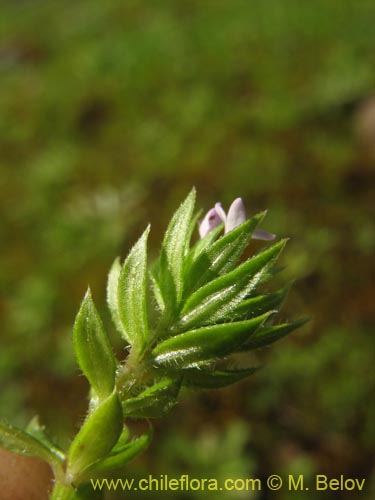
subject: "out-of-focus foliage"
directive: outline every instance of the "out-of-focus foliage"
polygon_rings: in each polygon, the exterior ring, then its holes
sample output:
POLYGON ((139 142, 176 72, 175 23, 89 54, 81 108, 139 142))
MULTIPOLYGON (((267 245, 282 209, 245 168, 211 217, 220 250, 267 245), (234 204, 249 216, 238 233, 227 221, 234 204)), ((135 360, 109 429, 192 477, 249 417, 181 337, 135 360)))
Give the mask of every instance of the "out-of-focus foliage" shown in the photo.
MULTIPOLYGON (((374 198, 375 110, 373 91, 375 5, 371 0, 294 0, 148 1, 96 0, 6 0, 1 3, 0 30, 0 74, 1 298, 0 401, 1 415, 21 425, 36 412, 64 440, 70 424, 84 409, 85 382, 77 376, 71 341, 72 322, 89 281, 97 304, 104 308, 106 271, 117 254, 125 257, 140 228, 154 220, 150 243, 156 254, 161 242, 157 237, 179 200, 195 184, 204 210, 220 199, 225 205, 239 195, 254 212, 270 208, 263 227, 283 237, 291 237, 283 262, 287 266, 279 283, 300 276, 283 309, 287 320, 302 312, 313 318, 309 325, 262 355, 267 366, 250 380, 212 394, 188 396, 158 428, 150 452, 137 467, 177 476, 188 471, 199 478, 199 467, 181 457, 178 442, 190 442, 197 431, 204 434, 208 421, 219 436, 234 420, 245 419, 250 430, 244 448, 237 447, 242 466, 237 469, 259 477, 281 472, 369 475, 374 442, 373 407, 369 404, 374 356, 371 317, 374 293, 368 273, 374 248, 374 229, 369 205, 374 198)), ((212 476, 225 459, 216 451, 212 453, 212 476)))

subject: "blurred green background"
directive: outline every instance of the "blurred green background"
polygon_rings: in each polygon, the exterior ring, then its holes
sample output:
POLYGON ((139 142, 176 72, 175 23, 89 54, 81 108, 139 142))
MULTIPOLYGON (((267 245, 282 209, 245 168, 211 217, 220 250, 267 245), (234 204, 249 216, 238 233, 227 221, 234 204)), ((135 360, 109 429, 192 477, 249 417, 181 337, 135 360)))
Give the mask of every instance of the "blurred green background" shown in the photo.
MULTIPOLYGON (((269 208, 264 228, 291 239, 283 256, 280 283, 298 278, 281 315, 286 320, 308 315, 312 319, 304 328, 257 356, 266 362, 265 368, 250 379, 232 387, 210 393, 188 393, 167 418, 156 423, 155 440, 148 451, 128 468, 130 477, 167 474, 172 478, 187 473, 192 477, 266 477, 270 474, 305 474, 307 481, 315 474, 368 478, 365 493, 339 492, 338 499, 370 498, 369 485, 375 440, 373 308, 375 291, 369 273, 374 252, 374 225, 370 206, 374 199, 375 115, 374 73, 375 61, 375 2, 368 0, 199 0, 75 0, 2 0, 0 22, 0 119, 1 251, 0 416, 22 426, 37 412, 61 442, 65 442, 85 413, 87 386, 74 361, 71 342, 71 326, 88 282, 121 357, 124 347, 114 333, 105 310, 105 284, 108 269, 116 255, 124 256, 148 222, 152 222, 151 249, 156 253, 170 215, 194 184, 197 188, 199 208, 207 209, 220 199, 226 207, 236 196, 242 196, 250 213, 269 208)), ((288 499, 288 491, 273 493, 264 490, 256 493, 220 494, 220 498, 288 499)), ((162 495, 172 499, 212 499, 212 492, 170 492, 162 495)), ((333 493, 298 492, 298 499, 330 499, 333 493)), ((146 498, 160 498, 161 493, 155 492, 146 498)))

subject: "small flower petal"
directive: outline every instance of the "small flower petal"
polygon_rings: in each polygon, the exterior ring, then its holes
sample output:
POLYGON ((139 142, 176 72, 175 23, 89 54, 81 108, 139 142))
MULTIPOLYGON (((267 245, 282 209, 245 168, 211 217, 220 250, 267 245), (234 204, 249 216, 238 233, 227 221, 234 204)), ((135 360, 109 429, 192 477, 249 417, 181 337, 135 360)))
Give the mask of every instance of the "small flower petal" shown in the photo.
POLYGON ((201 239, 202 239, 209 234, 209 232, 219 225, 222 221, 216 209, 217 208, 213 208, 209 210, 200 224, 199 229, 199 234, 201 239))
POLYGON ((225 223, 227 218, 226 214, 223 208, 221 203, 219 202, 218 201, 215 205, 215 209, 222 222, 224 222, 225 223))
POLYGON ((276 235, 268 232, 264 230, 260 229, 255 229, 252 235, 252 239, 255 239, 269 241, 274 240, 276 237, 276 235))
POLYGON ((241 198, 236 198, 231 205, 229 209, 225 224, 225 234, 232 230, 246 221, 246 212, 244 204, 241 198))

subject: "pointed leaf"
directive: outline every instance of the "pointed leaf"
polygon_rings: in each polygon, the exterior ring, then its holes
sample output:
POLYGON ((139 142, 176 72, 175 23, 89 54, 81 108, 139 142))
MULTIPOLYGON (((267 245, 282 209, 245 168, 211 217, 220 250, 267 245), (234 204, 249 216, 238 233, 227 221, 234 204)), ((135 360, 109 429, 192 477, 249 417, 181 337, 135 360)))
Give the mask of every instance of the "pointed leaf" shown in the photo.
POLYGON ((207 248, 213 244, 223 230, 225 225, 222 223, 216 227, 209 232, 205 237, 197 241, 190 251, 187 259, 186 266, 186 275, 188 276, 190 270, 197 259, 202 252, 207 248))
POLYGON ((30 457, 36 457, 48 462, 56 472, 61 466, 63 462, 63 457, 57 455, 44 444, 34 437, 27 433, 19 429, 4 423, 5 422, 0 422, 0 446, 14 453, 30 457))
POLYGON ((122 401, 123 412, 125 417, 138 418, 159 418, 168 413, 173 406, 177 403, 177 398, 181 384, 180 377, 177 380, 165 379, 142 392, 139 396, 122 401))
POLYGON ((162 342, 153 350, 154 360, 156 364, 177 367, 184 367, 193 366, 202 361, 209 361, 213 359, 227 355, 239 349, 264 321, 269 317, 270 312, 259 317, 246 321, 229 323, 200 328, 200 329, 189 331, 168 339, 162 342))
POLYGON ((160 259, 156 259, 150 267, 150 275, 152 286, 152 288, 157 305, 160 311, 162 312, 165 310, 165 306, 162 293, 160 287, 159 277, 160 269, 160 259))
POLYGON ((272 267, 268 269, 269 270, 265 273, 264 274, 259 282, 259 285, 261 285, 273 278, 279 274, 283 271, 284 271, 286 266, 278 265, 279 266, 276 265, 272 267))
POLYGON ((187 387, 201 389, 212 389, 224 387, 237 382, 251 375, 257 371, 260 367, 250 367, 252 368, 237 370, 216 370, 212 371, 192 368, 183 371, 184 374, 183 385, 187 387))
POLYGON ((89 381, 96 396, 100 399, 105 399, 113 391, 115 380, 115 373, 117 364, 114 356, 101 320, 92 299, 90 290, 88 289, 80 308, 75 321, 73 334, 74 350, 79 366, 89 381))
MULTIPOLYGON (((186 239, 187 243, 185 247, 185 257, 186 255, 191 253, 190 250, 190 246, 189 244, 191 240, 194 233, 194 231, 197 227, 199 218, 202 212, 202 210, 200 210, 191 216, 188 232, 186 239)), ((199 239, 198 242, 199 244, 199 239)))
POLYGON ((304 324, 309 320, 306 319, 302 319, 296 321, 292 323, 287 323, 281 324, 274 326, 261 328, 241 347, 241 351, 253 350, 254 349, 265 346, 274 342, 289 334, 289 333, 298 328, 304 324))
POLYGON ((190 232, 189 230, 195 203, 195 189, 193 189, 188 196, 175 213, 170 222, 163 241, 160 260, 160 286, 166 307, 174 311, 182 296, 183 284, 183 268, 185 256, 189 245, 190 232))
POLYGON ((27 434, 32 436, 47 447, 56 457, 58 460, 63 461, 65 460, 65 455, 63 451, 55 445, 47 434, 45 426, 41 425, 39 421, 39 417, 35 415, 29 423, 26 429, 27 434))
POLYGON ((194 307, 199 304, 207 297, 228 285, 232 285, 236 280, 244 276, 252 276, 271 262, 273 264, 285 245, 286 240, 281 240, 281 241, 263 251, 249 259, 230 272, 211 281, 189 297, 183 309, 183 313, 190 310, 194 307))
POLYGON ((181 314, 181 318, 178 324, 173 328, 172 332, 182 331, 205 324, 215 323, 219 321, 234 310, 247 295, 254 289, 265 272, 274 264, 285 244, 285 240, 283 240, 248 260, 229 273, 214 280, 193 293, 186 302, 181 314))
POLYGON ((256 215, 231 231, 223 236, 214 243, 206 247, 186 270, 185 296, 187 296, 192 292, 209 281, 223 274, 232 270, 247 246, 254 230, 259 223, 264 218, 266 211, 256 215))
POLYGON ((119 312, 118 297, 118 290, 119 280, 121 272, 121 268, 120 259, 116 258, 112 265, 108 276, 107 289, 107 301, 110 312, 115 326, 117 330, 126 341, 130 343, 130 339, 129 339, 121 321, 119 312))
POLYGON ((141 237, 131 250, 123 265, 120 275, 118 289, 118 296, 119 314, 123 328, 126 332, 126 336, 134 348, 142 352, 147 342, 148 336, 148 326, 146 296, 147 260, 147 240, 150 228, 149 225, 141 237))
POLYGON ((85 477, 88 478, 104 474, 123 467, 130 461, 146 449, 150 442, 152 437, 152 432, 142 435, 113 452, 106 457, 92 465, 85 473, 85 477))
POLYGON ((116 453, 122 449, 128 442, 130 437, 130 431, 128 427, 124 424, 123 427, 121 434, 117 442, 111 451, 111 454, 116 453))
POLYGON ((290 284, 276 292, 263 295, 258 295, 242 301, 233 312, 231 316, 232 320, 239 320, 248 319, 255 317, 268 311, 277 309, 284 300, 290 289, 290 284))
POLYGON ((87 468, 108 454, 112 449, 121 435, 123 418, 120 401, 115 390, 110 396, 95 409, 92 413, 88 415, 80 430, 74 439, 69 450, 67 472, 67 477, 73 482, 78 480, 87 468))

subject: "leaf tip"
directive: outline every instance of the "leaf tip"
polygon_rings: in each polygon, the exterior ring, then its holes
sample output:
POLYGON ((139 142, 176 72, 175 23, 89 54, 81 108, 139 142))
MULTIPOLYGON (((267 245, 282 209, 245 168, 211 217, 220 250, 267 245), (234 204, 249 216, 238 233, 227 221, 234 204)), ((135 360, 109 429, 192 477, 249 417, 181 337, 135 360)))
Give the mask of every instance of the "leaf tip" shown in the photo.
POLYGON ((86 302, 88 299, 88 301, 92 301, 92 294, 90 286, 88 284, 88 286, 83 299, 83 302, 86 302))
POLYGON ((264 220, 264 219, 266 216, 268 212, 268 209, 266 209, 256 214, 255 216, 257 219, 259 224, 260 223, 264 220))

